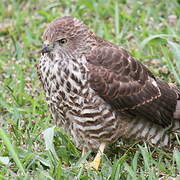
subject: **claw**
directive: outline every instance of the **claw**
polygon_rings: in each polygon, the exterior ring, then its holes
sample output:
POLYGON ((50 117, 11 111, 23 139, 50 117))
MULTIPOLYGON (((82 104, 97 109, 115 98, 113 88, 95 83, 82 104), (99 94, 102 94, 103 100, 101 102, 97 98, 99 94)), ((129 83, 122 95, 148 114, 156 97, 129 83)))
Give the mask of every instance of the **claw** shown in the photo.
POLYGON ((101 145, 100 146, 97 154, 92 162, 88 164, 88 165, 96 170, 98 170, 100 163, 101 159, 101 155, 102 155, 106 145, 106 143, 101 143, 101 145))

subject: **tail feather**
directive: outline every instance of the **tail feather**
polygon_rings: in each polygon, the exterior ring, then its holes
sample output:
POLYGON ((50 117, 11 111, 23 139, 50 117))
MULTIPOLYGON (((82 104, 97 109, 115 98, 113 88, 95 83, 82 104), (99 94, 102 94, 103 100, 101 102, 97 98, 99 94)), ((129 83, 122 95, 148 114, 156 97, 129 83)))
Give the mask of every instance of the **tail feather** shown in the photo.
POLYGON ((158 125, 150 121, 148 121, 144 119, 134 118, 136 119, 131 119, 131 122, 128 122, 128 120, 121 122, 124 123, 125 123, 122 129, 119 129, 122 136, 124 136, 124 138, 132 138, 137 140, 141 140, 150 142, 150 143, 161 147, 165 147, 169 146, 170 141, 169 136, 169 132, 168 134, 169 127, 165 128, 158 125), (126 127, 124 130, 124 126, 126 127))
POLYGON ((143 118, 131 116, 126 115, 122 118, 121 116, 121 126, 119 130, 119 132, 123 138, 132 138, 147 141, 155 145, 162 147, 168 147, 170 144, 170 135, 173 131, 174 132, 178 133, 178 137, 180 134, 180 88, 173 85, 169 84, 170 88, 176 93, 177 97, 173 98, 174 105, 172 111, 170 108, 171 112, 172 123, 167 126, 166 128, 153 122, 143 118), (175 109, 175 113, 172 113, 174 110, 175 109))
POLYGON ((173 114, 174 121, 173 124, 172 131, 176 132, 180 132, 180 87, 178 87, 172 84, 169 84, 172 89, 176 92, 177 96, 177 102, 175 112, 173 114))
POLYGON ((176 109, 173 115, 174 117, 174 119, 180 119, 180 100, 177 100, 176 109))
POLYGON ((175 119, 174 123, 173 124, 172 130, 171 131, 178 133, 180 136, 180 120, 179 119, 175 119))

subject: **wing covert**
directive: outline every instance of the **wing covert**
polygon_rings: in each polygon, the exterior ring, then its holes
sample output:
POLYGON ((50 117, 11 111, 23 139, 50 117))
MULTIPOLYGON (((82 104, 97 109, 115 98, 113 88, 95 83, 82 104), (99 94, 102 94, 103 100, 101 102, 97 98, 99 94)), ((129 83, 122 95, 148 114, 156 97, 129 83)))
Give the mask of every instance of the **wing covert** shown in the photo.
POLYGON ((121 48, 111 47, 99 47, 94 49, 88 54, 86 56, 88 64, 89 81, 91 88, 95 90, 107 103, 111 105, 114 110, 121 112, 127 112, 131 114, 138 115, 142 116, 156 123, 161 125, 166 126, 170 124, 172 120, 171 116, 173 111, 174 106, 171 108, 167 107, 166 103, 172 99, 174 102, 174 93, 171 93, 170 88, 164 87, 161 81, 157 80, 151 72, 143 65, 139 62, 134 59, 127 51, 121 48), (172 94, 173 98, 169 98, 168 93, 172 94), (168 115, 162 116, 163 113, 168 115), (163 97, 161 92, 163 92, 163 97))
POLYGON ((160 95, 159 89, 156 83, 155 77, 153 75, 145 66, 141 64, 137 61, 128 53, 123 49, 118 49, 110 47, 103 47, 93 50, 89 55, 88 53, 87 57, 89 72, 89 79, 91 86, 94 90, 98 92, 98 94, 111 104, 115 109, 124 110, 128 109, 132 109, 156 98, 160 95))

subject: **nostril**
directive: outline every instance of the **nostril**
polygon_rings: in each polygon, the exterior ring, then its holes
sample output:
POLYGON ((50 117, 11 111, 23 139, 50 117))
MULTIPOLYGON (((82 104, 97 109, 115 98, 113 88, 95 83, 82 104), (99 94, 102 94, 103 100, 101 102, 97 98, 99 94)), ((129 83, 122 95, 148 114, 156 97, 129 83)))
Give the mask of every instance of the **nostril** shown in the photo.
POLYGON ((44 46, 41 51, 41 52, 44 56, 45 53, 49 53, 51 50, 50 46, 44 46))

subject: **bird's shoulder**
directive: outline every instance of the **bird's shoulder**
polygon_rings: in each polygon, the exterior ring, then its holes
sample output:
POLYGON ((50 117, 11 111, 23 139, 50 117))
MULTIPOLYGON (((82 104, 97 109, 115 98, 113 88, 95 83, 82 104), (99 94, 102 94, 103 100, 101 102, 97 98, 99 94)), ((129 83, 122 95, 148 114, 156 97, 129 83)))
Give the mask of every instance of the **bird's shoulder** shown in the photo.
POLYGON ((110 88, 115 89, 120 88, 121 93, 119 92, 117 96, 116 94, 115 97, 116 97, 121 94, 122 95, 132 95, 137 93, 141 91, 145 86, 148 80, 155 84, 156 79, 154 75, 142 64, 138 61, 127 51, 122 47, 106 41, 99 39, 99 45, 95 47, 90 51, 86 54, 86 57, 88 65, 90 81, 91 84, 96 91, 98 91, 102 92, 103 87, 105 84, 111 86, 110 88), (101 85, 102 87, 99 86, 101 85))

